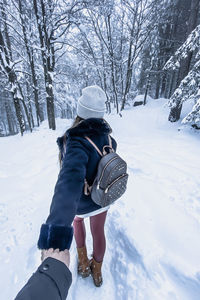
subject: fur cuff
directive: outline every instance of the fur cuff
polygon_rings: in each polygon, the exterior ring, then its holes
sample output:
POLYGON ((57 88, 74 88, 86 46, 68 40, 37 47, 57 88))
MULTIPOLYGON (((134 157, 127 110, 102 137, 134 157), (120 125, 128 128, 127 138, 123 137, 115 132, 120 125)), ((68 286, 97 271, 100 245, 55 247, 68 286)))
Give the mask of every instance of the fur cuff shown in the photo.
POLYGON ((54 249, 58 249, 62 251, 66 249, 70 249, 70 247, 72 242, 73 234, 73 228, 71 227, 47 224, 43 224, 41 227, 40 234, 38 242, 38 248, 41 249, 48 249, 52 248, 54 249))

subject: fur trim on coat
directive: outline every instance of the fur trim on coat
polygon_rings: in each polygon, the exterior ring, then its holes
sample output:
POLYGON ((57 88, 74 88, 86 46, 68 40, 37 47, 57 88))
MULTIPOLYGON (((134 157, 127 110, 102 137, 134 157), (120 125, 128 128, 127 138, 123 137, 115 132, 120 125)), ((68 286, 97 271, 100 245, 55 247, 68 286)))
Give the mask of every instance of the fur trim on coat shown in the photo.
POLYGON ((73 235, 73 228, 68 227, 64 226, 59 226, 48 224, 43 224, 41 227, 39 240, 38 243, 38 248, 41 249, 49 249, 51 248, 56 249, 60 249, 60 251, 67 249, 69 249, 72 241, 73 235))
POLYGON ((77 136, 82 137, 86 135, 89 136, 96 135, 100 135, 104 134, 106 135, 111 134, 112 130, 110 126, 104 119, 91 118, 82 121, 76 126, 72 128, 69 128, 63 136, 58 138, 57 141, 58 146, 62 154, 63 150, 63 147, 64 139, 70 137, 77 136))

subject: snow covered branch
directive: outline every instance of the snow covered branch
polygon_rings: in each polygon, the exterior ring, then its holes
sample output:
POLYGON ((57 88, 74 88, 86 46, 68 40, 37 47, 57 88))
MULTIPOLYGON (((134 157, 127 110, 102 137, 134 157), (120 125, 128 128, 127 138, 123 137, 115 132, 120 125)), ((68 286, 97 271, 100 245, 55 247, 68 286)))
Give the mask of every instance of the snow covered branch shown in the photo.
POLYGON ((183 44, 167 62, 164 67, 165 70, 169 69, 173 69, 174 70, 180 67, 180 61, 188 56, 189 52, 193 52, 194 51, 200 47, 200 25, 198 25, 192 32, 188 37, 186 41, 183 44))

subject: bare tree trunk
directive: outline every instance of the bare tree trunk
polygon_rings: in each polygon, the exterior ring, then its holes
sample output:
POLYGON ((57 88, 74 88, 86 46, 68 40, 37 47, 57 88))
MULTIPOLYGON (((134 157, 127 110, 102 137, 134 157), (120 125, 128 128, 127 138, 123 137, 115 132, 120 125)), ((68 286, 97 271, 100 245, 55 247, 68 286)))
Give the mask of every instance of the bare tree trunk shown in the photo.
POLYGON ((9 134, 13 134, 14 132, 14 130, 12 120, 10 113, 10 108, 7 100, 3 103, 5 104, 5 108, 7 120, 8 126, 9 134))
POLYGON ((0 30, 0 60, 2 64, 4 71, 7 75, 11 88, 11 92, 13 99, 15 109, 17 118, 19 124, 21 135, 23 135, 23 133, 25 130, 24 124, 23 117, 20 105, 20 94, 17 83, 17 77, 15 73, 13 68, 10 67, 11 63, 10 59, 9 58, 7 49, 4 40, 2 32, 0 30), (6 56, 5 57, 5 59, 3 59, 2 55, 6 56))
POLYGON ((23 13, 23 5, 21 1, 22 0, 18 0, 18 5, 19 9, 22 28, 26 50, 28 57, 31 71, 33 84, 34 99, 36 111, 37 125, 38 126, 40 125, 38 124, 42 121, 41 116, 39 104, 38 89, 37 81, 36 76, 34 60, 33 55, 33 50, 30 49, 28 41, 26 28, 25 19, 22 17, 23 13))
POLYGON ((125 85, 125 89, 122 101, 121 110, 123 110, 125 106, 127 95, 129 90, 130 82, 130 78, 132 75, 131 65, 132 55, 133 38, 134 29, 134 25, 135 21, 134 20, 133 25, 131 30, 130 39, 129 50, 127 66, 127 71, 125 85))
POLYGON ((150 74, 148 74, 147 78, 147 82, 145 92, 143 103, 143 105, 146 105, 147 101, 148 89, 149 91, 150 83, 150 74))
POLYGON ((104 50, 102 42, 100 42, 101 44, 102 61, 103 63, 103 90, 105 91, 107 99, 106 104, 106 108, 108 113, 111 113, 111 108, 110 101, 107 90, 107 81, 106 83, 107 77, 106 66, 104 54, 104 50))
POLYGON ((167 92, 167 75, 165 72, 162 76, 162 80, 161 87, 160 96, 166 98, 167 92))
POLYGON ((47 110, 48 118, 49 128, 55 130, 56 128, 55 120, 54 103, 53 87, 52 85, 53 83, 51 77, 49 73, 49 71, 45 71, 47 72, 46 77, 45 83, 47 95, 46 97, 47 105, 47 110))
MULTIPOLYGON (((35 13, 37 22, 38 30, 40 39, 41 53, 42 57, 44 74, 45 84, 46 95, 47 111, 48 120, 49 128, 55 130, 56 128, 55 120, 54 103, 53 84, 51 76, 54 70, 55 62, 55 56, 54 45, 51 41, 49 36, 48 35, 46 24, 46 18, 47 18, 45 9, 45 5, 43 1, 44 0, 40 0, 42 17, 39 16, 37 1, 38 0, 33 0, 34 8, 35 13)), ((48 1, 49 5, 51 4, 51 1, 48 1)))
POLYGON ((157 77, 156 84, 155 95, 155 99, 158 99, 160 95, 160 82, 161 82, 160 78, 160 74, 157 74, 156 77, 157 77))
MULTIPOLYGON (((98 20, 96 25, 92 14, 90 11, 90 15, 94 30, 99 40, 100 44, 101 53, 102 57, 103 69, 103 80, 101 80, 101 76, 99 70, 98 73, 102 87, 106 94, 107 100, 106 104, 107 110, 110 114, 111 110, 110 99, 108 95, 107 80, 107 79, 106 60, 106 58, 105 60, 106 55, 104 51, 104 44, 107 49, 108 49, 108 45, 107 44, 103 38, 103 36, 100 28, 98 25, 98 20)), ((92 50, 92 55, 94 60, 94 54, 93 50, 92 50)), ((89 46, 91 49, 93 49, 92 48, 90 44, 89 46)))
POLYGON ((32 128, 36 127, 35 126, 33 115, 31 102, 30 95, 30 89, 27 79, 26 82, 26 88, 27 92, 28 108, 28 113, 30 117, 31 125, 32 128))
POLYGON ((23 134, 25 130, 25 125, 24 123, 22 111, 20 105, 20 100, 17 96, 17 90, 18 89, 14 88, 14 92, 12 92, 13 99, 16 115, 18 122, 20 130, 21 135, 23 135, 23 134))
POLYGON ((20 85, 18 83, 18 87, 21 94, 21 98, 20 99, 22 103, 26 117, 27 121, 28 121, 29 129, 32 133, 32 131, 31 120, 28 109, 26 105, 22 89, 20 85))
POLYGON ((106 25, 107 29, 107 33, 109 44, 110 52, 111 68, 111 77, 113 89, 115 102, 117 113, 118 115, 119 111, 119 108, 117 92, 116 86, 115 75, 115 68, 114 59, 115 61, 113 48, 112 41, 111 32, 110 15, 108 15, 106 25))

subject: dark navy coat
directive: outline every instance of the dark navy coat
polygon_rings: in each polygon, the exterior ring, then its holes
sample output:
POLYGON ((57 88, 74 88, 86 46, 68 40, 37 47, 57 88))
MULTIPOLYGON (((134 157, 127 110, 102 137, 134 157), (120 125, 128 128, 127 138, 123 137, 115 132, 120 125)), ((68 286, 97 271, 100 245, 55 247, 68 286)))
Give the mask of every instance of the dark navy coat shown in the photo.
POLYGON ((72 282, 72 275, 71 273, 64 263, 56 259, 52 258, 47 258, 38 268, 36 272, 32 275, 26 284, 21 290, 16 297, 15 300, 66 300, 69 288, 72 282))
MULTIPOLYGON (((100 154, 97 151, 88 141, 84 136, 89 136, 101 151, 104 145, 109 145, 108 136, 111 132, 111 128, 105 120, 97 118, 90 118, 82 121, 75 127, 69 129, 66 133, 66 153, 63 159, 62 167, 59 174, 54 193, 49 215, 45 224, 42 225, 38 244, 39 249, 59 248, 60 250, 69 249, 71 244, 73 233, 71 225, 76 214, 82 214, 91 212, 100 208, 101 207, 93 202, 90 196, 84 195, 84 180, 86 179, 89 185, 92 184, 97 172, 98 164, 101 158, 100 154)), ((60 137, 57 142, 62 153, 64 137, 60 137)), ((114 149, 116 150, 116 142, 112 137, 112 144, 114 149)))

